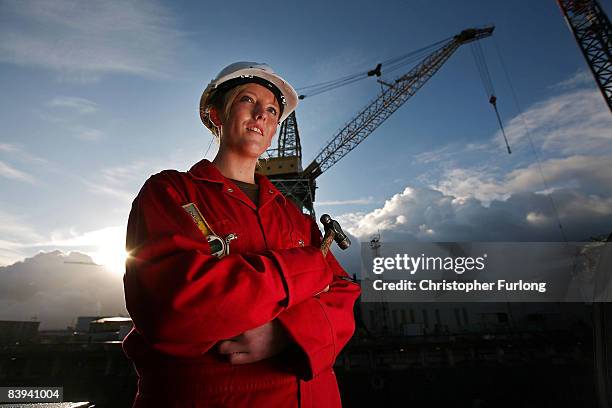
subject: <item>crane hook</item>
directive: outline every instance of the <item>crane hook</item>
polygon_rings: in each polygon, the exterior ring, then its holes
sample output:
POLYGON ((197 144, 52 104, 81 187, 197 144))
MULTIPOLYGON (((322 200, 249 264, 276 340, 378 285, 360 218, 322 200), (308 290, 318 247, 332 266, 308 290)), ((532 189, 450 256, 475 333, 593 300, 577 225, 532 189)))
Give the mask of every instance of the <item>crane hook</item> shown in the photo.
POLYGON ((493 107, 495 111, 500 128, 507 148, 508 154, 511 154, 512 152, 508 142, 502 122, 497 108, 496 101, 497 99, 495 95, 491 95, 489 102, 493 107))

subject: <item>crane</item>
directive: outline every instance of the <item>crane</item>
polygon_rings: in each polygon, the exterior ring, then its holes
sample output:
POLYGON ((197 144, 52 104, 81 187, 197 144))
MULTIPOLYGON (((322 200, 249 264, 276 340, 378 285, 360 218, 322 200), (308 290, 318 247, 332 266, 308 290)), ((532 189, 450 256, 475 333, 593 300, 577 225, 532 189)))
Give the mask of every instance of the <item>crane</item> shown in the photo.
POLYGON ((570 30, 573 34, 578 45, 584 56, 598 86, 611 112, 612 112, 612 27, 609 19, 599 4, 596 0, 556 0, 562 12, 570 30))
MULTIPOLYGON (((310 164, 303 171, 301 163, 301 149, 295 111, 282 123, 277 148, 268 150, 268 159, 258 171, 267 176, 284 195, 290 198, 306 213, 314 215, 313 207, 316 178, 331 167, 369 136, 390 116, 421 88, 440 68, 460 46, 491 36, 495 26, 466 29, 453 37, 425 58, 415 67, 391 83, 379 81, 384 86, 379 95, 366 106, 352 119, 342 127, 320 151, 310 164)), ((378 76, 381 67, 377 66, 368 76, 378 76)))
MULTIPOLYGON (((612 113, 612 27, 609 19, 599 4, 596 0, 556 0, 569 27, 585 59, 601 93, 609 108, 612 113)), ((612 388, 610 377, 612 370, 612 360, 610 356, 610 345, 612 341, 611 329, 612 323, 612 307, 610 303, 600 302, 593 302, 592 307, 594 355, 595 381, 599 408, 610 407, 612 401, 610 397, 612 388)), ((608 236, 607 243, 612 242, 612 233, 608 236)), ((609 259, 612 255, 608 248, 606 255, 609 259)), ((608 276, 604 272, 599 276, 608 276)), ((606 265, 600 261, 599 265, 606 265)))

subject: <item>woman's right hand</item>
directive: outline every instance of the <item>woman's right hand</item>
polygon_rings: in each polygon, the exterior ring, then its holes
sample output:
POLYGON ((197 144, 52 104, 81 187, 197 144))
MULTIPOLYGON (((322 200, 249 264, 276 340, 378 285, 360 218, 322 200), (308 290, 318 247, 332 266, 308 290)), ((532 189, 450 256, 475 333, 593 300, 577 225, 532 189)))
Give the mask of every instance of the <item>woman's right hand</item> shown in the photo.
POLYGON ((247 331, 231 339, 220 341, 217 346, 218 353, 226 356, 231 364, 243 364, 256 362, 271 357, 280 353, 286 349, 291 342, 290 337, 280 322, 275 319, 263 325, 247 331))

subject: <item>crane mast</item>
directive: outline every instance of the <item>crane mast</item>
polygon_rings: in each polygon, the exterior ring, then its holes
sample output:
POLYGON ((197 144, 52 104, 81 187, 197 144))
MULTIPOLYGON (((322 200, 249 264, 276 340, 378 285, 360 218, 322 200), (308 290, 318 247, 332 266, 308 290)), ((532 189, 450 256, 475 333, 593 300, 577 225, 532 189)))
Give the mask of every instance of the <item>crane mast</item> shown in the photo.
POLYGON ((570 30, 573 34, 578 45, 583 54, 601 92, 611 112, 612 112, 612 27, 608 18, 596 0, 557 0, 570 30))
POLYGON ((303 212, 314 216, 314 209, 313 205, 316 186, 315 179, 345 156, 367 137, 425 84, 440 68, 460 46, 490 36, 494 29, 494 25, 485 28, 464 30, 428 56, 418 65, 391 84, 387 84, 385 89, 338 132, 326 145, 302 172, 301 153, 297 123, 293 112, 282 125, 277 148, 268 150, 268 159, 262 163, 259 172, 268 176, 281 192, 293 200, 303 212))
POLYGON ((274 149, 270 149, 267 151, 270 156, 275 157, 297 157, 301 158, 301 145, 295 112, 292 112, 282 123, 279 133, 278 142, 278 147, 274 149))

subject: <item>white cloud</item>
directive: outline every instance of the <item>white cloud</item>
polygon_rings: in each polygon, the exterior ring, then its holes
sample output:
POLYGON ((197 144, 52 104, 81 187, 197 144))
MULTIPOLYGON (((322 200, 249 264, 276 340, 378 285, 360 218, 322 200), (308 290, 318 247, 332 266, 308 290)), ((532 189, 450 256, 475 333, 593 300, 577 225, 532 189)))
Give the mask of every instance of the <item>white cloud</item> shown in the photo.
MULTIPOLYGON (((202 159, 200 150, 196 148, 190 149, 179 148, 162 157, 158 157, 139 160, 127 164, 109 167, 97 170, 94 177, 83 180, 83 182, 91 192, 106 195, 114 199, 118 198, 128 204, 132 202, 140 188, 149 177, 165 169, 177 169, 182 171, 186 171, 194 164, 202 159)), ((206 157, 211 161, 211 155, 214 151, 206 157)))
POLYGON ((594 79, 591 73, 587 70, 578 70, 573 76, 569 78, 551 86, 550 88, 570 89, 586 85, 594 85, 594 79))
POLYGON ((439 163, 433 171, 417 176, 421 180, 429 180, 430 188, 416 188, 409 186, 386 201, 382 207, 367 213, 351 213, 338 217, 350 233, 362 240, 380 231, 386 240, 413 239, 443 241, 480 240, 487 241, 562 240, 564 235, 569 239, 582 240, 594 235, 609 234, 612 229, 612 119, 599 93, 591 87, 585 88, 587 74, 581 72, 554 88, 565 91, 535 104, 522 115, 508 120, 505 126, 514 154, 506 156, 501 133, 497 132, 487 143, 473 144, 463 147, 455 143, 415 156, 419 163, 439 163), (532 141, 538 151, 535 157, 528 138, 532 141), (560 221, 564 234, 559 230, 560 221))
POLYGON ((502 156, 515 162, 529 160, 536 161, 530 141, 534 143, 535 153, 544 160, 551 158, 566 157, 570 155, 597 155, 612 154, 612 118, 599 92, 591 88, 569 89, 563 93, 552 96, 545 100, 532 105, 522 114, 505 121, 504 126, 513 154, 507 155, 501 131, 497 131, 487 142, 462 145, 454 143, 414 156, 418 163, 431 163, 442 164, 446 167, 459 161, 467 162, 466 157, 482 166, 488 163, 493 167, 498 166, 502 156))
POLYGON ((10 153, 10 157, 19 159, 23 162, 29 163, 46 164, 48 165, 49 163, 46 159, 36 156, 28 152, 21 146, 13 144, 7 143, 0 143, 0 152, 6 153, 10 153))
POLYGON ((0 210, 0 234, 4 240, 23 241, 33 241, 41 239, 41 237, 29 224, 27 219, 22 216, 17 216, 0 210))
MULTIPOLYGON (((564 158, 547 160, 541 164, 541 170, 549 186, 558 187, 575 187, 584 193, 608 196, 612 195, 612 170, 612 156, 592 156, 576 155, 564 158)), ((527 167, 515 170, 509 173, 503 186, 510 193, 525 191, 536 191, 542 187, 542 178, 537 164, 532 164, 527 167)))
POLYGON ((110 273, 101 267, 89 264, 92 260, 83 254, 75 253, 65 254, 59 251, 42 253, 12 265, 0 268, 0 320, 29 320, 35 316, 41 323, 41 329, 60 329, 72 324, 78 315, 107 315, 126 314, 125 310, 121 275, 110 273))
POLYGON ((320 206, 326 206, 349 205, 360 205, 371 204, 373 201, 373 197, 369 196, 370 197, 363 198, 343 200, 338 200, 318 201, 316 204, 320 206))
POLYGON ((0 151, 13 153, 13 152, 17 151, 17 147, 15 145, 4 143, 0 143, 0 151))
POLYGON ((386 241, 409 240, 436 241, 562 241, 563 237, 557 225, 557 213, 568 240, 583 240, 595 235, 612 233, 612 199, 586 195, 576 190, 568 189, 556 191, 551 194, 556 207, 551 206, 551 199, 549 195, 530 192, 513 194, 506 199, 493 201, 487 206, 475 198, 461 200, 433 189, 407 187, 404 191, 393 196, 380 208, 368 213, 348 213, 337 218, 347 231, 362 240, 380 232, 386 241))
MULTIPOLYGON (((612 118, 599 92, 590 88, 573 90, 551 97, 545 101, 534 104, 520 116, 514 117, 505 124, 506 133, 514 153, 522 149, 530 152, 528 137, 540 148, 543 154, 556 156, 563 155, 612 152, 612 118)), ((504 144, 501 133, 497 132, 492 140, 497 147, 503 149, 504 144)))
POLYGON ((136 195, 133 191, 126 190, 121 188, 95 183, 88 182, 86 183, 88 186, 90 191, 97 194, 102 194, 108 196, 112 198, 116 198, 124 202, 124 203, 128 203, 132 201, 136 195))
POLYGON ((5 265, 13 263, 18 260, 22 259, 28 254, 27 250, 26 243, 37 242, 44 238, 30 226, 29 221, 25 216, 19 216, 0 210, 0 244, 0 265, 5 265))
POLYGON ((124 269, 125 259, 125 244, 126 226, 111 226, 96 230, 80 233, 70 230, 68 233, 64 232, 53 232, 50 241, 39 243, 35 246, 42 246, 52 248, 65 248, 69 250, 77 250, 91 256, 96 263, 104 265, 110 270, 121 274, 124 269))
POLYGON ((529 223, 537 225, 544 225, 549 223, 553 221, 552 220, 551 218, 543 214, 536 212, 529 212, 526 217, 526 219, 529 223))
POLYGON ((20 245, 10 241, 0 240, 0 267, 6 265, 12 264, 17 261, 22 259, 26 256, 20 249, 20 245))
POLYGON ((74 110, 80 114, 84 114, 96 112, 98 109, 98 105, 94 102, 87 99, 76 97, 67 97, 57 97, 48 102, 48 106, 56 108, 66 108, 74 110))
POLYGON ((421 153, 414 156, 416 162, 424 164, 437 163, 447 162, 454 156, 458 154, 458 151, 462 151, 463 149, 458 148, 458 146, 451 144, 442 147, 438 149, 421 153))
POLYGON ((29 174, 23 171, 19 170, 4 162, 0 160, 0 176, 10 179, 15 180, 21 181, 33 184, 35 183, 35 178, 29 174))
POLYGON ((99 264, 104 265, 110 270, 116 272, 122 272, 125 258, 125 242, 126 226, 112 226, 85 232, 79 232, 72 228, 67 230, 55 231, 48 236, 43 236, 35 231, 27 224, 26 220, 17 218, 0 212, 0 220, 1 224, 0 231, 4 239, 0 241, 0 264, 8 265, 18 261, 41 250, 52 250, 60 248, 67 251, 77 250, 90 256, 99 264))
POLYGON ((513 150, 513 155, 506 155, 502 136, 499 131, 486 143, 474 144, 463 147, 453 144, 416 156, 417 161, 424 163, 441 163, 432 170, 417 177, 432 188, 460 200, 475 198, 487 206, 492 200, 504 200, 517 193, 534 191, 547 192, 568 188, 577 189, 587 195, 593 194, 605 197, 612 195, 612 177, 607 169, 612 168, 612 118, 598 91, 591 87, 576 88, 584 83, 584 74, 577 74, 563 86, 564 92, 532 105, 523 114, 507 121, 505 128, 513 150))
POLYGON ((104 245, 108 242, 114 240, 119 242, 117 247, 122 248, 124 247, 123 239, 125 235, 125 227, 119 226, 113 226, 83 233, 78 233, 73 230, 69 230, 69 232, 52 232, 50 241, 46 242, 38 243, 37 246, 64 247, 76 248, 81 247, 98 247, 104 245))
POLYGON ((49 234, 38 232, 34 225, 35 220, 28 216, 12 214, 8 212, 0 210, 0 265, 9 265, 43 250, 54 250, 58 248, 68 251, 77 250, 93 257, 95 261, 106 266, 113 271, 122 271, 125 254, 125 241, 126 225, 111 226, 91 231, 80 232, 73 228, 62 230, 54 231, 49 234))
POLYGON ((499 200, 507 198, 511 192, 507 191, 503 182, 498 181, 492 170, 484 168, 476 169, 471 169, 455 168, 445 171, 442 178, 433 188, 447 195, 451 195, 458 199, 463 200, 473 197, 487 204, 491 201, 496 199, 499 200))
POLYGON ((444 199, 442 193, 431 190, 406 187, 404 191, 395 195, 385 202, 384 206, 369 213, 360 213, 346 214, 339 217, 342 225, 346 225, 349 232, 354 235, 361 238, 375 234, 379 231, 391 231, 400 230, 416 237, 423 231, 431 228, 420 227, 431 225, 433 220, 452 212, 450 206, 452 200, 444 199))
POLYGON ((104 137, 104 132, 98 129, 88 128, 80 126, 76 126, 74 132, 76 138, 86 141, 98 141, 104 137))
POLYGON ((550 159, 539 164, 531 164, 526 167, 520 168, 503 175, 500 170, 487 167, 471 169, 456 168, 446 171, 440 181, 433 188, 447 194, 463 200, 472 197, 478 199, 486 205, 493 200, 503 200, 516 193, 535 191, 549 192, 564 188, 576 188, 586 194, 594 194, 604 196, 612 196, 612 173, 605 170, 612 168, 612 156, 589 156, 577 155, 559 159, 550 159))
POLYGON ((93 114, 99 110, 99 106, 94 102, 85 98, 60 96, 54 98, 45 104, 49 108, 39 112, 39 116, 44 120, 51 122, 62 128, 64 132, 77 139, 89 142, 95 142, 104 138, 105 132, 99 129, 93 128, 88 125, 89 121, 87 121, 81 115, 93 114))
MULTIPOLYGON (((514 196, 536 192, 547 195, 564 190, 576 191, 584 199, 592 196, 605 201, 607 197, 612 196, 612 174, 609 170, 612 166, 612 118, 598 91, 590 87, 584 87, 585 74, 578 74, 559 87, 563 92, 531 106, 522 115, 512 118, 504 124, 513 151, 513 155, 507 155, 501 133, 497 131, 487 142, 462 146, 455 143, 415 156, 419 163, 433 164, 431 170, 415 177, 431 189, 452 198, 456 203, 465 203, 472 199, 486 207, 495 201, 510 203, 514 196)), ((539 212, 535 212, 527 219, 527 213, 521 215, 523 221, 528 220, 532 226, 545 224, 539 212)), ((578 200, 589 208, 597 208, 597 202, 578 200)))
POLYGON ((81 2, 73 0, 58 0, 51 2, 42 0, 22 2, 9 0, 2 3, 3 16, 0 26, 0 60, 20 65, 41 67, 57 71, 65 78, 72 81, 95 80, 105 73, 120 73, 156 77, 168 75, 175 67, 176 52, 182 45, 182 34, 175 28, 178 24, 168 10, 160 4, 152 1, 108 2, 81 2))
POLYGON ((160 160, 140 160, 129 164, 104 168, 97 171, 96 176, 92 179, 83 180, 90 192, 108 196, 114 199, 118 199, 127 204, 131 203, 135 197, 140 187, 149 176, 160 171, 164 168, 160 160))

